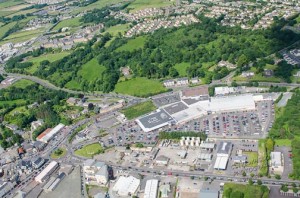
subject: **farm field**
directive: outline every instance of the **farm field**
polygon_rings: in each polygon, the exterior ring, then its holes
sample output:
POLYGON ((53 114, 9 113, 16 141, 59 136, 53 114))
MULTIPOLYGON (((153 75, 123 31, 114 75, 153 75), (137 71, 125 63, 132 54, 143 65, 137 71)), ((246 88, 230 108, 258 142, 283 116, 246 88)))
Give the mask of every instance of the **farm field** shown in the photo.
POLYGON ((117 36, 119 32, 123 35, 125 32, 126 31, 129 29, 129 24, 117 24, 119 25, 109 27, 103 34, 108 33, 112 35, 113 36, 117 36))
POLYGON ((0 28, 0 38, 4 37, 6 32, 10 30, 12 28, 18 23, 16 22, 12 22, 10 23, 9 23, 5 25, 0 28))
POLYGON ((129 9, 133 9, 130 11, 132 12, 143 9, 151 7, 156 7, 156 8, 169 6, 175 3, 175 1, 173 0, 134 0, 128 7, 129 9))
POLYGON ((6 1, 2 1, 0 4, 0 9, 2 9, 15 6, 21 4, 22 4, 25 2, 21 0, 4 0, 6 1))
POLYGON ((59 60, 68 55, 72 52, 69 51, 64 51, 62 52, 50 54, 45 54, 38 57, 33 57, 28 59, 27 62, 32 62, 33 64, 33 65, 25 70, 26 71, 32 74, 37 70, 41 62, 45 60, 49 60, 49 62, 53 62, 57 60, 59 60))
POLYGON ((167 89, 163 86, 161 82, 155 80, 151 80, 144 77, 137 77, 132 79, 119 82, 117 84, 115 88, 114 92, 131 95, 139 97, 148 97, 148 96, 160 93, 167 91, 167 89))
POLYGON ((81 77, 88 81, 91 82, 101 77, 102 73, 104 72, 106 68, 98 63, 97 58, 94 58, 82 66, 82 68, 77 72, 78 76, 83 76, 81 77))
POLYGON ((76 14, 82 12, 82 11, 86 11, 94 9, 99 9, 109 5, 115 4, 123 2, 123 0, 98 0, 98 1, 87 6, 83 7, 81 7, 71 12, 72 14, 76 14))
POLYGON ((122 109, 122 113, 126 116, 126 118, 130 120, 138 117, 145 114, 155 110, 156 108, 152 101, 146 101, 148 102, 141 103, 130 107, 123 110, 122 109))
POLYGON ((179 76, 183 77, 187 76, 187 74, 186 70, 190 65, 190 63, 186 63, 184 62, 182 63, 176 64, 174 67, 177 71, 179 74, 179 76))
POLYGON ((101 153, 105 151, 104 150, 100 144, 99 143, 95 143, 93 144, 87 145, 82 148, 75 151, 75 154, 79 156, 86 157, 93 157, 93 156, 101 153))
POLYGON ((75 17, 77 18, 72 18, 64 20, 58 23, 52 30, 56 31, 62 28, 67 27, 71 28, 78 27, 82 24, 81 23, 79 20, 80 20, 80 17, 75 17))
POLYGON ((133 39, 128 40, 128 42, 117 49, 116 51, 132 51, 136 49, 142 48, 143 47, 147 37, 145 36, 140 36, 138 37, 137 37, 133 39))
POLYGON ((44 30, 43 28, 35 30, 23 31, 17 32, 10 35, 4 39, 3 40, 1 43, 0 41, 0 45, 9 42, 16 43, 23 42, 27 41, 33 38, 35 38, 42 34, 44 30))

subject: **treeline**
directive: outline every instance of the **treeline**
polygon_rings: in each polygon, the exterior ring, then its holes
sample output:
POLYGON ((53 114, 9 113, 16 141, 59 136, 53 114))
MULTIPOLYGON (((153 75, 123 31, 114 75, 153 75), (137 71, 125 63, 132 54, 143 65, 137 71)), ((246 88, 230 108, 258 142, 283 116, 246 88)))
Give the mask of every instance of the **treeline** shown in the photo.
POLYGON ((287 104, 283 110, 283 112, 280 116, 276 117, 276 119, 274 123, 272 128, 269 133, 270 137, 274 138, 275 139, 294 139, 295 136, 299 136, 300 134, 300 118, 299 114, 300 110, 300 91, 296 90, 293 94, 292 99, 288 100, 287 104))
POLYGON ((93 3, 97 2, 99 0, 82 0, 84 1, 80 1, 74 2, 73 1, 72 6, 84 7, 93 3))
POLYGON ((207 136, 205 133, 201 132, 160 132, 159 134, 159 138, 160 140, 167 139, 173 139, 178 140, 182 138, 180 137, 200 137, 201 140, 206 140, 207 136))
POLYGON ((19 10, 24 10, 37 9, 41 9, 47 6, 47 4, 35 4, 21 9, 19 10))

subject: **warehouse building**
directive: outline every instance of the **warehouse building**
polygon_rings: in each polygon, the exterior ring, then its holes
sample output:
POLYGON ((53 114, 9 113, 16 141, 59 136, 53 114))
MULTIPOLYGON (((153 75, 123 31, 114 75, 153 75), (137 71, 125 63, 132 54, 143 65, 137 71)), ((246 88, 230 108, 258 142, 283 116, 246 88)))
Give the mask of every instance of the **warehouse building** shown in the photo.
POLYGON ((135 178, 136 177, 131 176, 127 177, 121 176, 117 181, 112 190, 118 195, 122 197, 126 197, 135 195, 140 185, 140 180, 135 178))
POLYGON ((50 175, 56 170, 59 165, 56 161, 52 161, 44 170, 43 168, 43 171, 35 177, 35 181, 41 183, 42 183, 46 180, 48 179, 49 175, 50 175))
POLYGON ((229 142, 221 142, 218 148, 217 153, 217 157, 215 162, 214 169, 219 170, 226 170, 227 165, 228 163, 229 157, 231 153, 233 144, 229 142))
POLYGON ((144 194, 144 198, 155 198, 157 197, 158 187, 158 180, 154 179, 150 179, 152 180, 147 180, 145 189, 144 194))

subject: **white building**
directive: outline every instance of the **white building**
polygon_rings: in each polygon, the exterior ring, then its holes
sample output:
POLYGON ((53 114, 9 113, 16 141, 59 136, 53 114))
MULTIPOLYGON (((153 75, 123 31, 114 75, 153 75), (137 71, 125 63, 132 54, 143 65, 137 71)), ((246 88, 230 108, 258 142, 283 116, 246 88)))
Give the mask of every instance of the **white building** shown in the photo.
POLYGON ((63 129, 65 125, 61 124, 58 124, 57 126, 52 129, 41 138, 38 140, 43 142, 45 143, 48 143, 55 135, 63 129))
POLYGON ((53 171, 60 165, 55 161, 53 161, 44 169, 43 170, 43 171, 35 177, 35 181, 41 183, 42 183, 46 180, 47 180, 50 174, 54 172, 53 171))
POLYGON ((282 153, 280 152, 271 152, 270 157, 271 157, 270 164, 270 172, 276 174, 282 174, 284 169, 282 157, 282 153))
POLYGON ((106 164, 102 162, 98 162, 92 159, 89 159, 85 161, 83 165, 83 172, 85 176, 85 178, 86 184, 91 185, 106 185, 109 179, 108 174, 108 168, 106 164))
POLYGON ((157 197, 158 187, 158 180, 154 179, 150 179, 152 180, 147 180, 144 194, 144 198, 155 198, 157 197))
POLYGON ((135 178, 136 177, 131 176, 127 177, 121 176, 117 181, 112 190, 118 195, 122 197, 130 197, 136 194, 137 191, 140 185, 140 180, 135 178))

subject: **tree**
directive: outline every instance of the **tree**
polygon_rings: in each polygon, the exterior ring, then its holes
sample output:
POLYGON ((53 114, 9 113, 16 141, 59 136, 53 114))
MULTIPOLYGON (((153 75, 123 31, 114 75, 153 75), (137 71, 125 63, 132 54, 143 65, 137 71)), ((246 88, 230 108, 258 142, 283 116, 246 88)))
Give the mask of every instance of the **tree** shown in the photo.
POLYGON ((259 179, 258 178, 257 183, 258 185, 262 185, 262 181, 259 179))
POLYGON ((243 193, 239 191, 233 191, 230 196, 230 198, 244 198, 244 193, 243 193))
POLYGON ((252 179, 249 179, 248 181, 249 185, 253 185, 253 183, 254 183, 252 179))
POLYGON ((281 178, 282 177, 278 174, 276 174, 275 177, 275 179, 280 180, 281 178))
POLYGON ((179 74, 177 70, 175 68, 171 67, 169 70, 169 75, 172 77, 177 77, 179 74))
POLYGON ((287 186, 288 185, 282 185, 281 189, 283 192, 287 192, 289 190, 287 186))
POLYGON ((300 190, 299 189, 295 187, 293 187, 293 192, 296 193, 300 190))
POLYGON ((268 138, 266 141, 266 144, 265 145, 268 152, 273 151, 274 147, 274 141, 272 139, 268 138))
POLYGON ((224 197, 229 198, 230 198, 230 196, 232 192, 232 188, 229 188, 225 190, 224 193, 224 197))
POLYGON ((245 66, 248 62, 248 60, 246 56, 247 55, 242 54, 238 59, 237 64, 238 68, 239 67, 245 66))
POLYGON ((88 110, 90 111, 94 109, 94 104, 93 103, 89 103, 88 106, 88 110))
POLYGON ((254 177, 255 174, 254 173, 250 173, 250 176, 253 177, 254 177))
POLYGON ((242 176, 246 177, 245 176, 247 175, 245 171, 243 171, 242 176))

